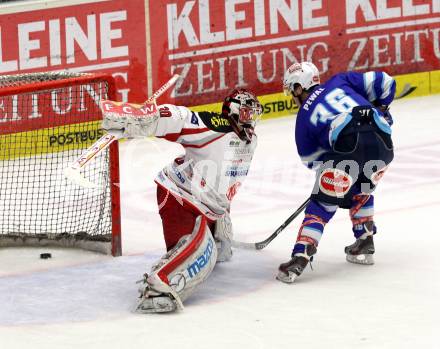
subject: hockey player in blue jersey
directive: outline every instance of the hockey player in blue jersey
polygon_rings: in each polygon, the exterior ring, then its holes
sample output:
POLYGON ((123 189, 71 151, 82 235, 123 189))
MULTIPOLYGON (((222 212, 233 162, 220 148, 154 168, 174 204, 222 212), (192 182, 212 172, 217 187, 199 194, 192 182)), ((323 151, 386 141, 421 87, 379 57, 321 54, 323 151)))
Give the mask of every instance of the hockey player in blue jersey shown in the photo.
POLYGON ((285 73, 283 81, 285 93, 290 94, 299 108, 296 121, 295 134, 297 149, 303 163, 316 171, 316 180, 290 260, 280 265, 277 277, 281 282, 292 283, 299 276, 315 254, 325 226, 334 215, 338 207, 349 209, 354 235, 356 241, 345 249, 347 262, 363 264, 373 264, 374 243, 373 236, 377 231, 373 220, 374 208, 374 199, 372 192, 393 158, 393 147, 391 136, 392 119, 388 109, 394 97, 395 89, 395 80, 383 72, 369 72, 365 73, 349 72, 337 74, 321 85, 319 73, 315 65, 309 62, 293 64, 285 73))

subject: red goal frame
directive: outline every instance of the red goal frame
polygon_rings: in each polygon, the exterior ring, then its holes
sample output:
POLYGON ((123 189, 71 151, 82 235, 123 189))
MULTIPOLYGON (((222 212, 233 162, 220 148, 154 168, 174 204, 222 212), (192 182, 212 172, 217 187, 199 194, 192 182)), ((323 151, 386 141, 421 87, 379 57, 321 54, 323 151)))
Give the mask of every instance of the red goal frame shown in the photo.
MULTIPOLYGON (((108 93, 107 98, 110 100, 116 100, 116 91, 114 78, 110 75, 102 73, 89 73, 78 76, 73 76, 64 77, 60 80, 40 81, 24 82, 20 83, 20 76, 23 77, 39 73, 32 73, 28 74, 21 74, 9 77, 17 77, 17 84, 9 87, 0 87, 0 97, 50 90, 65 87, 90 83, 105 82, 108 87, 108 93)), ((109 147, 109 169, 110 185, 111 207, 111 254, 114 256, 122 256, 121 228, 120 190, 119 159, 119 155, 118 142, 113 142, 109 147)), ((69 76, 69 72, 65 73, 69 76)), ((75 73, 70 73, 72 75, 75 73)))

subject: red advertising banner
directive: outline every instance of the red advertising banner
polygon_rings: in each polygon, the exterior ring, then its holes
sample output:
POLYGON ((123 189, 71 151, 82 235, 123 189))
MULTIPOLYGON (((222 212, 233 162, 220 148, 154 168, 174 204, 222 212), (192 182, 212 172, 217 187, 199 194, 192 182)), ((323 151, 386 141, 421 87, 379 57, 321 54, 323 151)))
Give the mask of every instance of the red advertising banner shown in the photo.
POLYGON ((26 1, 14 3, 0 9, 0 74, 11 74, 63 70, 86 72, 109 72, 116 78, 117 92, 117 99, 123 101, 142 101, 146 99, 147 90, 145 0, 125 0, 94 1, 74 0, 65 1, 44 2, 30 6, 26 1))
POLYGON ((55 127, 74 124, 83 122, 98 121, 102 119, 102 114, 98 103, 106 97, 105 87, 100 84, 84 84, 78 85, 73 88, 68 86, 50 91, 42 91, 30 94, 26 93, 0 97, 0 135, 29 131, 39 130, 50 127, 55 127))
POLYGON ((440 0, 205 0, 163 0, 149 2, 151 41, 151 79, 155 88, 173 73, 180 73, 182 78, 176 85, 173 94, 178 104, 197 105, 220 101, 228 91, 236 87, 248 88, 260 95, 280 92, 283 73, 293 62, 311 60, 317 65, 325 79, 335 73, 348 70, 364 71, 371 70, 383 70, 393 75, 421 71, 440 69, 440 0))
MULTIPOLYGON (((440 69, 440 0, 166 0, 73 0, 69 1, 55 0, 48 2, 18 2, 0 8, 0 74, 10 74, 68 69, 85 72, 110 72, 116 79, 119 101, 141 103, 174 73, 179 73, 181 77, 170 95, 164 96, 161 100, 189 106, 218 102, 232 89, 238 87, 248 88, 260 96, 281 92, 281 79, 286 68, 296 61, 312 60, 319 67, 324 79, 337 72, 348 70, 384 70, 393 75, 440 69)), ((275 110, 277 101, 270 101, 270 109, 275 110)))

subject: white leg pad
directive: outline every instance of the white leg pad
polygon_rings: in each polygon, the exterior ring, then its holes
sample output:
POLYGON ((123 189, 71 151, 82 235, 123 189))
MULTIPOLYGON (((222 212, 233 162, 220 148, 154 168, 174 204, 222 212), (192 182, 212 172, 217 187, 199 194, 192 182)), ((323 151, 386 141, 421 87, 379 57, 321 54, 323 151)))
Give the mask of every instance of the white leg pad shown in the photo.
POLYGON ((151 271, 140 289, 141 295, 136 311, 143 313, 148 313, 172 311, 178 309, 182 310, 183 306, 182 302, 186 299, 193 293, 197 286, 207 279, 212 271, 217 260, 217 250, 214 239, 207 225, 206 218, 200 215, 197 219, 192 233, 182 238, 175 247, 162 257, 160 261, 153 266, 151 271), (162 298, 155 300, 152 298, 162 298))

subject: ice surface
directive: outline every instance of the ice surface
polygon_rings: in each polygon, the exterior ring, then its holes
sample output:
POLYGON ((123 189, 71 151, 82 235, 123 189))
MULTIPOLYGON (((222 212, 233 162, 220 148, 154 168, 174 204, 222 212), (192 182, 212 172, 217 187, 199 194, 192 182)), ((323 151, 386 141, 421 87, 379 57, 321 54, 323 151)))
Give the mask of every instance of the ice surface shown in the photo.
MULTIPOLYGON (((211 277, 186 303, 185 312, 162 315, 140 315, 132 313, 137 294, 136 281, 164 251, 160 218, 157 213, 153 179, 158 170, 183 150, 179 146, 160 140, 129 141, 121 145, 121 166, 123 257, 115 258, 83 251, 42 248, 0 249, 0 348, 253 348, 439 348, 440 310, 440 235, 438 217, 440 206, 440 95, 395 101, 391 110, 394 118, 395 160, 376 192, 376 219, 377 227, 375 266, 352 265, 345 261, 344 246, 353 241, 348 213, 341 210, 327 226, 313 265, 314 270, 307 269, 294 285, 282 284, 274 279, 278 265, 288 259, 302 218, 296 220, 264 250, 258 252, 235 250, 233 261, 217 266, 211 277), (39 260, 40 252, 52 252, 53 259, 39 260)), ((314 175, 301 165, 295 149, 293 135, 294 117, 265 121, 258 126, 259 143, 249 177, 235 198, 232 209, 236 239, 244 241, 261 241, 272 233, 308 196, 314 175)))

